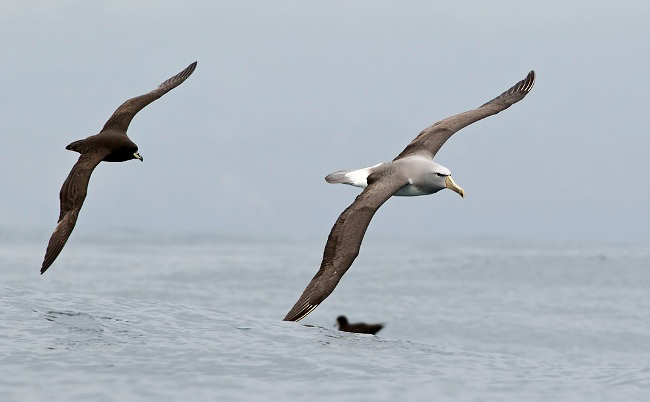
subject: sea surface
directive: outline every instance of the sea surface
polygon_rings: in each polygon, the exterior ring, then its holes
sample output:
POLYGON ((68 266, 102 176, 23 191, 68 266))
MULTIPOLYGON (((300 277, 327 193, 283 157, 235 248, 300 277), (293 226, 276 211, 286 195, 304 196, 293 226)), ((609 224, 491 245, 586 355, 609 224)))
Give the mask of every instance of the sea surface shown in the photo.
POLYGON ((281 321, 318 268, 325 239, 233 238, 203 235, 163 235, 117 231, 100 235, 74 234, 58 259, 42 277, 39 272, 47 238, 14 237, 5 231, 0 238, 0 401, 565 401, 650 401, 650 244, 568 243, 489 238, 393 240, 371 237, 365 240, 360 256, 329 299, 299 324, 281 321), (387 325, 377 336, 342 333, 333 328, 337 315, 344 314, 352 321, 383 322, 387 325))

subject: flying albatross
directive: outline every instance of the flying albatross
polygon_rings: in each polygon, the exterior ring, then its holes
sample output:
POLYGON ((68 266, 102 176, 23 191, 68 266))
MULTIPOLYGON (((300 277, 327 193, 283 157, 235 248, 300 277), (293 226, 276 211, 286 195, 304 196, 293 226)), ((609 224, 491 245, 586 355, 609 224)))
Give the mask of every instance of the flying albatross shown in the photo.
POLYGON ((532 70, 525 78, 497 97, 477 108, 439 121, 422 131, 393 161, 358 170, 339 171, 330 174, 325 178, 328 183, 341 183, 365 188, 351 205, 341 213, 330 232, 324 251, 320 268, 295 304, 285 317, 284 321, 297 321, 305 317, 331 294, 344 274, 350 267, 357 256, 366 230, 373 216, 380 206, 392 196, 415 196, 433 194, 447 187, 464 197, 464 190, 454 182, 448 169, 436 163, 432 159, 445 142, 457 131, 479 120, 503 111, 526 96, 534 86, 535 74, 532 70))
POLYGON ((40 271, 42 275, 52 264, 60 253, 68 239, 75 225, 86 195, 91 173, 101 161, 112 162, 121 162, 135 159, 144 160, 138 152, 138 146, 130 140, 126 133, 129 125, 134 116, 146 106, 182 83, 192 74, 198 64, 194 62, 178 74, 165 81, 155 89, 143 95, 132 98, 123 103, 113 114, 105 124, 100 133, 69 144, 66 149, 80 153, 80 157, 70 172, 60 191, 60 213, 57 225, 49 241, 40 271))

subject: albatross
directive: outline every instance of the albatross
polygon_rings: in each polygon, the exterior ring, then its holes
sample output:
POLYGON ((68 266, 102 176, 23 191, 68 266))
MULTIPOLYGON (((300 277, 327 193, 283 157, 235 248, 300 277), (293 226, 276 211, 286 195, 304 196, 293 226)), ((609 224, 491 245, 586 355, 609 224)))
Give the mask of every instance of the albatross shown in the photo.
POLYGON ((452 179, 450 170, 439 164, 433 162, 433 158, 447 140, 457 131, 473 123, 502 111, 524 98, 532 90, 535 79, 535 71, 530 71, 526 77, 500 95, 479 107, 447 118, 437 122, 423 130, 393 161, 361 169, 340 171, 329 174, 325 179, 328 183, 340 183, 364 188, 352 204, 341 213, 331 230, 326 243, 320 268, 295 304, 283 319, 287 321, 298 321, 305 317, 323 302, 332 292, 358 255, 362 241, 370 221, 379 207, 392 196, 416 196, 432 194, 446 188, 456 192, 464 198, 464 190, 452 179))
POLYGON ((60 213, 57 225, 49 241, 40 272, 42 274, 50 267, 62 250, 75 226, 79 213, 85 199, 91 174, 97 165, 101 162, 122 162, 134 159, 143 160, 142 156, 138 153, 138 146, 128 138, 127 131, 130 123, 135 115, 146 106, 182 83, 192 74, 198 62, 194 62, 178 74, 165 81, 155 89, 143 95, 132 98, 124 102, 112 115, 98 134, 71 143, 65 149, 80 153, 79 159, 72 168, 60 191, 60 213))

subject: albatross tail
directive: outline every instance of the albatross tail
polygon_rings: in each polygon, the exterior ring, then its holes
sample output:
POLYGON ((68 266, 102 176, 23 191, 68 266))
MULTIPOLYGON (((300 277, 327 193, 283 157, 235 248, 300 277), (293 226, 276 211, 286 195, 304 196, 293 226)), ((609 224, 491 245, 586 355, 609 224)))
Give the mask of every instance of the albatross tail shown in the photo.
POLYGON ((341 183, 364 188, 367 187, 367 178, 370 173, 374 170, 372 169, 382 164, 381 163, 371 167, 355 170, 345 170, 334 172, 326 176, 325 179, 327 182, 332 184, 341 183))

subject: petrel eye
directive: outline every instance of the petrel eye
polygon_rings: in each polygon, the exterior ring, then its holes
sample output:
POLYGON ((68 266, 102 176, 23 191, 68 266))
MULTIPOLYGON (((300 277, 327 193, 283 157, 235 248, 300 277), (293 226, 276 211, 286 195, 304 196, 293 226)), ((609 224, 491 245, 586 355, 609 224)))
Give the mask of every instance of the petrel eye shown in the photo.
POLYGON ((435 173, 439 176, 441 177, 448 176, 446 174, 440 173, 435 173))

